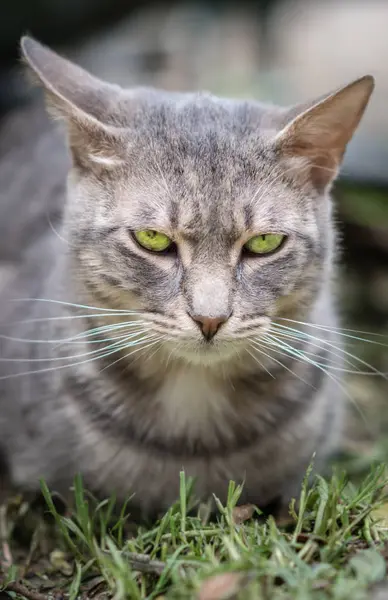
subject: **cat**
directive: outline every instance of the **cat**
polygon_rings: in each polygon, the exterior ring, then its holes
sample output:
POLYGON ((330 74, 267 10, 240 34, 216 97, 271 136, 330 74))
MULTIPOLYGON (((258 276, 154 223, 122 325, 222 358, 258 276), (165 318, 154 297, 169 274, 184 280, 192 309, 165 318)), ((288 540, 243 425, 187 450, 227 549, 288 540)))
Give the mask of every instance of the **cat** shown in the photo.
POLYGON ((0 291, 2 335, 0 343, 0 443, 8 481, 21 490, 36 491, 42 476, 51 488, 65 494, 79 471, 88 487, 103 496, 116 493, 120 499, 134 493, 133 503, 147 516, 164 510, 178 497, 180 469, 195 480, 196 497, 206 499, 214 494, 225 501, 229 480, 245 484, 241 500, 264 507, 274 502, 286 503, 296 492, 314 453, 317 468, 324 464, 340 437, 344 403, 340 374, 341 343, 338 337, 334 285, 336 246, 330 191, 347 145, 359 123, 375 85, 369 74, 315 101, 288 108, 216 97, 208 93, 174 93, 148 88, 125 90, 100 80, 27 36, 21 42, 23 58, 45 91, 49 112, 66 125, 67 146, 35 105, 27 113, 32 129, 22 127, 28 117, 17 115, 20 131, 12 148, 0 151, 2 255, 13 249, 13 272, 0 291))

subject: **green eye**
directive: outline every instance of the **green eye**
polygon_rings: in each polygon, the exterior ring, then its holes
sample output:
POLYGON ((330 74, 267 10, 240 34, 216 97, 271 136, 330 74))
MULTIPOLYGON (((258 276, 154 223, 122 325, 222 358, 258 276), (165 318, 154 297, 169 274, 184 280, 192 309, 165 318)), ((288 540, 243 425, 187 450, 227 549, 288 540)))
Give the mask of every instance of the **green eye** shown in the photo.
POLYGON ((244 246, 245 249, 252 253, 257 254, 267 254, 279 248, 285 238, 286 237, 280 234, 275 234, 270 233, 266 234, 263 234, 252 237, 248 241, 244 246))
POLYGON ((146 249, 150 251, 157 252, 162 252, 168 249, 172 245, 172 241, 169 237, 162 233, 158 232, 154 230, 143 230, 134 232, 135 238, 140 245, 146 249))

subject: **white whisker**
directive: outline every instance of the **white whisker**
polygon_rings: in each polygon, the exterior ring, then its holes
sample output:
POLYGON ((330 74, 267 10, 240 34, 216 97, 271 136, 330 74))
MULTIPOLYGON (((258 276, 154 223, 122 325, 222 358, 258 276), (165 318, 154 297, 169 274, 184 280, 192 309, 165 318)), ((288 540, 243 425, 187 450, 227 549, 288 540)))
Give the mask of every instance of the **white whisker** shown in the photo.
MULTIPOLYGON (((305 363, 311 360, 311 364, 312 364, 318 367, 324 367, 330 369, 330 371, 336 371, 341 373, 350 374, 354 374, 366 376, 379 376, 381 373, 375 373, 368 371, 352 370, 334 366, 330 364, 319 362, 312 359, 309 359, 308 355, 315 356, 313 353, 309 353, 295 349, 292 349, 297 353, 296 355, 292 353, 286 348, 285 349, 280 340, 279 343, 275 343, 269 340, 267 344, 266 343, 267 348, 272 348, 276 352, 284 356, 292 356, 299 362, 303 362, 305 363), (278 348, 277 350, 274 348, 278 348)), ((291 346, 289 348, 293 348, 291 346)))
POLYGON ((148 343, 144 346, 142 346, 129 353, 124 355, 113 362, 108 364, 104 368, 100 370, 100 372, 104 372, 103 371, 128 358, 134 354, 140 351, 142 351, 150 347, 151 347, 160 342, 161 337, 157 337, 154 341, 148 343))
POLYGON ((307 385, 311 387, 313 387, 312 385, 307 382, 306 381, 306 380, 301 377, 283 363, 275 358, 271 355, 263 351, 261 346, 259 346, 254 340, 251 345, 258 351, 262 354, 267 357, 272 361, 278 364, 286 370, 291 374, 307 385))
POLYGON ((281 325, 277 325, 280 327, 296 333, 301 336, 308 340, 310 339, 319 341, 324 344, 341 352, 345 355, 357 361, 365 366, 376 374, 384 378, 384 379, 388 379, 388 375, 380 371, 367 362, 351 353, 340 347, 335 345, 331 341, 321 339, 296 329, 290 328, 281 325))
MULTIPOLYGON (((146 323, 142 321, 134 321, 123 324, 122 323, 110 326, 105 326, 95 329, 99 331, 92 330, 88 330, 75 336, 67 338, 49 339, 45 339, 23 338, 8 336, 0 334, 0 339, 14 342, 40 344, 64 344, 68 343, 81 344, 88 344, 108 341, 111 339, 119 339, 119 337, 113 338, 105 338, 98 340, 86 341, 82 338, 98 335, 101 333, 108 332, 113 332, 120 329, 139 327, 140 332, 146 323)), ((125 337, 124 333, 121 337, 125 337)))
POLYGON ((324 349, 329 351, 332 355, 338 358, 348 364, 353 368, 357 368, 357 365, 355 364, 343 355, 342 349, 340 349, 340 352, 336 352, 331 348, 328 349, 326 344, 324 342, 329 340, 323 340, 314 336, 311 340, 306 340, 305 334, 300 334, 289 332, 281 331, 276 327, 277 323, 272 323, 270 331, 271 331, 278 337, 288 339, 295 341, 308 341, 309 345, 318 348, 322 350, 324 349))
POLYGON ((348 392, 347 390, 340 380, 333 375, 330 371, 316 363, 288 344, 278 345, 287 353, 295 359, 299 356, 303 360, 308 364, 317 368, 320 370, 338 386, 341 391, 350 401, 357 409, 366 426, 367 424, 365 418, 365 416, 360 408, 348 392), (295 352, 298 355, 295 358, 295 352))
MULTIPOLYGON (((55 371, 78 366, 89 363, 97 361, 107 357, 117 352, 124 350, 129 347, 127 344, 125 345, 121 345, 117 347, 109 352, 105 352, 107 348, 101 348, 102 355, 101 353, 97 355, 87 359, 83 361, 79 361, 68 364, 62 365, 57 365, 41 369, 27 371, 22 373, 17 373, 1 376, 0 379, 1 380, 11 379, 23 376, 38 374, 55 371)), ((152 339, 152 336, 146 336, 142 339, 138 340, 137 344, 133 345, 134 349, 141 343, 146 342, 152 339)), ((75 357, 63 357, 66 359, 70 360, 75 357)), ((87 354, 88 355, 92 354, 91 352, 87 354)))
MULTIPOLYGON (((120 349, 128 346, 127 342, 137 336, 144 334, 145 332, 136 332, 129 335, 125 336, 118 341, 105 347, 87 352, 69 356, 53 357, 31 358, 28 357, 24 358, 16 358, 0 357, 0 362, 22 363, 25 362, 33 363, 38 362, 58 362, 66 360, 72 360, 76 358, 82 358, 86 356, 90 356, 104 352, 113 348, 120 349)), ((137 340, 136 339, 131 343, 135 345, 144 339, 144 337, 137 340)))
MULTIPOLYGON (((261 366, 263 370, 265 370, 274 380, 275 378, 275 377, 261 361, 256 357, 247 349, 246 350, 251 357, 261 366)), ((251 346, 252 348, 252 343, 251 346)))
MULTIPOLYGON (((368 335, 376 337, 388 338, 388 334, 383 334, 375 332, 370 332, 362 330, 351 329, 347 328, 336 327, 308 322, 306 322, 278 317, 276 317, 276 320, 288 321, 288 322, 305 326, 311 327, 325 331, 332 332, 344 337, 358 341, 379 345, 386 347, 388 347, 388 344, 365 338, 351 335, 353 333, 358 333, 364 335, 368 335)), ((275 321, 274 324, 282 326, 275 321)))
POLYGON ((104 307, 98 307, 87 305, 74 303, 67 301, 61 301, 56 299, 36 298, 15 298, 11 300, 14 302, 38 302, 56 304, 89 310, 98 311, 102 311, 105 313, 109 313, 129 315, 137 315, 143 311, 130 311, 122 309, 112 309, 104 307))
POLYGON ((69 244, 71 243, 67 240, 57 231, 52 222, 49 214, 47 210, 46 212, 47 220, 51 229, 60 241, 64 243, 70 247, 75 247, 75 245, 73 244, 69 244))

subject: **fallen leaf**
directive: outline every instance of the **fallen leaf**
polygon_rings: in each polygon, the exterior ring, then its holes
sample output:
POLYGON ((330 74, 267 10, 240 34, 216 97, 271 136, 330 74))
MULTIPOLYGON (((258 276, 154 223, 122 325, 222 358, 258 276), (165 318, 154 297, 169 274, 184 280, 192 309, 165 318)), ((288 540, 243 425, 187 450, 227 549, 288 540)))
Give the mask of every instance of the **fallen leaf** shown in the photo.
POLYGON ((255 511, 255 506, 251 504, 247 504, 245 505, 237 506, 233 509, 232 513, 232 517, 235 524, 240 525, 244 522, 252 518, 255 511))
POLYGON ((233 598, 239 590, 239 585, 241 581, 241 574, 229 572, 213 576, 203 582, 198 595, 198 600, 229 600, 233 598))

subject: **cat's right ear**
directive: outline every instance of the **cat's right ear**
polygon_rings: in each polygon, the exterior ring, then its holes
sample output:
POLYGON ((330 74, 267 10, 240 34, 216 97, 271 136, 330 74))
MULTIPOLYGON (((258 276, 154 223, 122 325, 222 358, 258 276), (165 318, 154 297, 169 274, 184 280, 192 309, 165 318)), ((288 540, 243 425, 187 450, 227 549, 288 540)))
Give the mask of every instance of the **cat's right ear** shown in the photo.
POLYGON ((325 190, 335 178, 342 161, 346 148, 361 120, 374 88, 374 80, 372 76, 366 75, 334 92, 304 106, 292 108, 286 116, 288 121, 275 138, 275 146, 279 155, 290 167, 290 173, 294 172, 296 177, 302 182, 306 179, 321 191, 325 190))
POLYGON ((21 39, 21 50, 23 58, 32 71, 35 79, 44 87, 49 111, 53 116, 64 120, 67 126, 70 147, 75 161, 83 165, 91 163, 108 166, 117 162, 118 140, 120 136, 120 129, 115 124, 115 107, 118 101, 121 88, 103 82, 86 71, 33 39, 26 36, 21 39))

